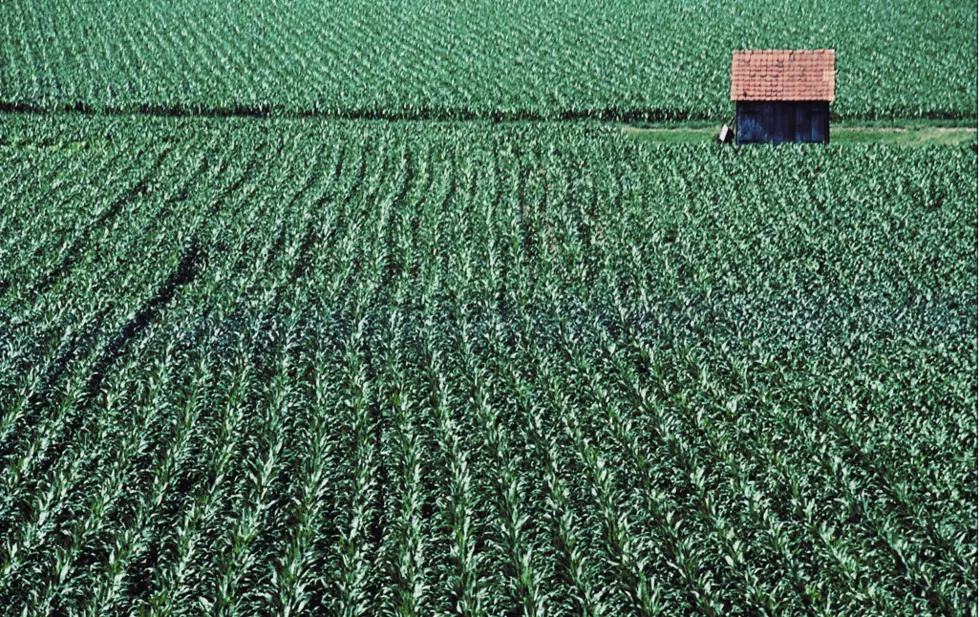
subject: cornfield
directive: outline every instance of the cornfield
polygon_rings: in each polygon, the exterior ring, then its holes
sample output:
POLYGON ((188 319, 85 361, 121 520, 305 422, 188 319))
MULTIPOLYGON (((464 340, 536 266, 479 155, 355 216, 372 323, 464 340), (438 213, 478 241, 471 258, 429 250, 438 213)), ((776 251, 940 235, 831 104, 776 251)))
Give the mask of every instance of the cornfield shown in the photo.
POLYGON ((977 232, 976 153, 969 149, 872 146, 748 148, 641 145, 598 123, 501 124, 7 115, 0 126, 0 456, 0 593, 3 615, 976 615, 977 606, 977 232))
POLYGON ((834 115, 846 119, 975 119, 977 110, 977 6, 961 0, 837 0, 830 2, 790 0, 656 0, 471 0, 345 0, 337 3, 306 0, 252 0, 245 2, 194 0, 5 0, 0 8, 0 109, 189 115, 270 115, 374 118, 551 120, 585 118, 625 121, 696 119, 722 122, 730 119, 729 76, 732 49, 834 48, 837 52, 838 86, 834 115))

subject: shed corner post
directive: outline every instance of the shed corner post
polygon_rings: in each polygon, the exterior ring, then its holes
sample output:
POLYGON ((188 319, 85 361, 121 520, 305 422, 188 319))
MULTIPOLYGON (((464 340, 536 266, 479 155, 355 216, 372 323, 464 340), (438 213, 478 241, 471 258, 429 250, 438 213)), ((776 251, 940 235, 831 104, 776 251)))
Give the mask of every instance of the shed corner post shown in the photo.
POLYGON ((831 109, 830 111, 831 102, 827 103, 825 118, 826 118, 825 133, 825 144, 828 145, 831 143, 831 109))
POLYGON ((735 133, 735 145, 742 145, 741 136, 741 125, 742 107, 741 101, 735 100, 735 116, 733 126, 735 133))

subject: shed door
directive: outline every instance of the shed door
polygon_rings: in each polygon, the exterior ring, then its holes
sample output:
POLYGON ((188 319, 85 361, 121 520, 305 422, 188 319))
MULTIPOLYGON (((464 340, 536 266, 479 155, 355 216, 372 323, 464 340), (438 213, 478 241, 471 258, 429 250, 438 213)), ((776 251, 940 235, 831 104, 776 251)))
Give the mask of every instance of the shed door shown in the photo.
POLYGON ((827 141, 827 124, 828 116, 827 112, 828 104, 814 103, 801 103, 797 105, 795 122, 796 134, 796 141, 807 143, 821 143, 827 141))
POLYGON ((794 141, 795 135, 795 110, 792 103, 782 102, 773 102, 767 104, 768 109, 770 142, 776 144, 794 141))
POLYGON ((757 102, 737 102, 737 112, 738 116, 736 138, 739 143, 764 143, 770 140, 765 114, 764 104, 757 102))

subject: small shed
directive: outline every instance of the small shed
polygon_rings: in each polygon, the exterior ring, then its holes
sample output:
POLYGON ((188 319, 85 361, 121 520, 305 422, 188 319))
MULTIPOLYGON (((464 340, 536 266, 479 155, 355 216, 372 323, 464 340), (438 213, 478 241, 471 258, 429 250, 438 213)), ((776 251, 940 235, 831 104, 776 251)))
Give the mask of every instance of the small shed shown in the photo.
POLYGON ((835 95, 835 50, 737 50, 732 53, 731 98, 736 104, 736 140, 738 144, 799 142, 812 143, 830 143, 830 113, 829 106, 835 95))

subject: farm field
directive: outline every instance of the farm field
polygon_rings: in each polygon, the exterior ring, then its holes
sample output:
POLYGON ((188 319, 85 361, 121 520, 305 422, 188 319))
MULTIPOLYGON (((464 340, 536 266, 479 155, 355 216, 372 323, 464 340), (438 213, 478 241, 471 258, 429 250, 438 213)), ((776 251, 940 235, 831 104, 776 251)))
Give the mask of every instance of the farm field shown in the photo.
POLYGON ((528 1, 390 0, 209 2, 200 0, 7 0, 0 6, 0 107, 7 109, 200 115, 319 115, 332 117, 561 119, 586 117, 623 121, 709 119, 719 124, 731 118, 728 75, 731 50, 753 48, 835 48, 837 53, 838 84, 834 115, 845 119, 977 118, 977 4, 960 0, 833 0, 748 0, 735 3, 712 0, 532 0, 528 1))
MULTIPOLYGON (((650 144, 632 139, 615 126, 589 123, 459 123, 3 114, 0 122, 0 528, 0 615, 976 615, 977 605, 977 153, 965 146, 912 148, 878 145, 758 148, 650 144)), ((45 60, 54 72, 87 55, 79 50, 45 60)), ((958 112, 961 100, 939 96, 917 103, 958 112)), ((870 104, 856 98, 841 108, 858 115, 870 104)))
MULTIPOLYGON (((204 0, 6 0, 0 4, 0 616, 656 617, 978 616, 978 260, 976 5, 957 0, 716 1, 712 0, 388 0, 211 2, 204 0), (719 126, 734 116, 728 88, 732 49, 835 49, 836 70, 830 146, 735 147, 712 143, 719 126)), ((764 92, 814 98, 810 74, 764 92)))

